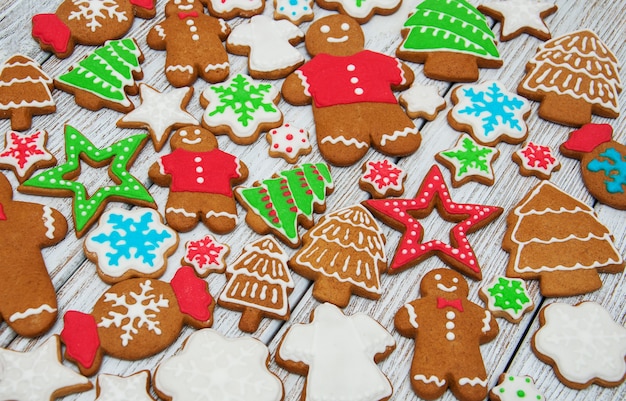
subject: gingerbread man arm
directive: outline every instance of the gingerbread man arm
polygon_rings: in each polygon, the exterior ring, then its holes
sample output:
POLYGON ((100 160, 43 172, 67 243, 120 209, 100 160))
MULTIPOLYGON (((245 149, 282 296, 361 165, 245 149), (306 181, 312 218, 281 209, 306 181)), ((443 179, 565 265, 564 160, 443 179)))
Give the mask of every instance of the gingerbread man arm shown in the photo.
POLYGON ((146 39, 149 47, 156 50, 166 50, 166 21, 163 21, 152 27, 148 34, 146 39))
POLYGON ((417 335, 418 327, 419 327, 417 314, 416 310, 418 309, 418 300, 414 301, 406 304, 401 307, 396 314, 394 318, 394 324, 396 329, 402 336, 410 338, 415 338, 417 335))
POLYGON ((151 180, 158 185, 164 187, 169 187, 172 180, 171 175, 164 173, 160 160, 151 165, 148 172, 148 175, 151 180))
POLYGON ((310 95, 307 94, 306 88, 303 81, 300 73, 297 71, 287 76, 287 77, 283 83, 281 90, 281 94, 288 103, 295 105, 306 105, 310 104, 312 99, 310 95))
POLYGON ((494 316, 489 310, 477 307, 483 311, 482 315, 483 317, 482 321, 483 325, 481 330, 482 334, 480 338, 480 344, 484 344, 492 341, 496 337, 499 332, 499 326, 494 316))
POLYGON ((402 70, 404 78, 404 82, 391 88, 395 91, 401 91, 407 89, 411 86, 415 79, 415 75, 412 69, 405 63, 399 61, 399 64, 402 70))
POLYGON ((210 24, 212 31, 216 32, 221 41, 225 41, 231 32, 231 28, 227 22, 220 18, 210 17, 210 24))
POLYGON ((239 163, 238 167, 239 177, 233 180, 233 184, 239 184, 244 182, 247 178, 249 174, 249 171, 247 165, 242 161, 238 159, 238 163, 239 163))
POLYGON ((44 224, 45 232, 44 237, 43 246, 51 246, 61 241, 66 236, 68 228, 67 219, 57 210, 44 205, 43 210, 42 220, 44 224))

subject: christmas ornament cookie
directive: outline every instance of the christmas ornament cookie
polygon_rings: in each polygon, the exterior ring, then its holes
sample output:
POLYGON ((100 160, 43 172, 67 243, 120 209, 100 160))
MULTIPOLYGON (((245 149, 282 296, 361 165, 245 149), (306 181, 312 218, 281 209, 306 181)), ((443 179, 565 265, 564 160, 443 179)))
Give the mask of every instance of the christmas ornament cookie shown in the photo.
POLYGON ((180 263, 187 266, 192 266, 195 270, 197 275, 201 277, 206 277, 211 273, 224 273, 226 267, 226 263, 225 259, 228 255, 230 251, 230 247, 228 245, 218 242, 212 235, 208 234, 199 239, 185 242, 185 253, 180 263))
POLYGON ((22 131, 30 129, 33 116, 38 115, 50 114, 56 112, 56 104, 52 96, 53 80, 44 72, 39 64, 31 58, 19 54, 11 57, 0 66, 0 118, 10 118, 12 130, 22 131))
POLYGON ((579 127, 590 122, 592 114, 609 118, 616 118, 619 114, 618 96, 622 89, 619 74, 619 63, 616 57, 594 32, 589 30, 581 30, 554 38, 540 45, 535 55, 526 65, 526 74, 518 86, 517 92, 526 98, 541 102, 538 113, 541 118, 564 125, 579 127), (588 66, 580 69, 581 65, 588 66))
POLYGON ((155 401, 150 394, 149 390, 150 386, 150 371, 144 370, 128 376, 123 377, 107 374, 102 374, 98 375, 96 383, 96 401, 118 401, 121 399, 131 399, 135 401, 155 401))
POLYGON ((481 228, 499 216, 503 211, 502 207, 474 204, 460 204, 453 201, 439 167, 433 165, 424 179, 415 197, 403 199, 377 199, 367 200, 362 202, 374 215, 386 224, 403 233, 394 257, 388 269, 388 273, 397 273, 413 266, 433 255, 437 255, 447 264, 471 278, 481 280, 482 274, 478 261, 471 245, 467 239, 467 235, 481 228), (424 229, 419 219, 429 216, 435 208, 443 219, 457 224, 450 230, 450 242, 446 243, 436 239, 423 242, 424 229))
POLYGON ((273 16, 275 20, 286 19, 299 26, 301 23, 313 20, 314 16, 313 5, 313 0, 273 0, 274 10, 273 16))
POLYGON ((390 381, 376 364, 386 358, 395 348, 395 339, 378 322, 363 313, 357 313, 350 316, 344 315, 340 309, 328 302, 316 307, 310 317, 310 323, 296 324, 289 328, 280 341, 275 357, 278 364, 289 371, 306 377, 302 399, 312 399, 343 400, 352 399, 380 401, 389 399, 393 391, 390 381))
POLYGON ((289 163, 293 164, 297 163, 299 156, 308 154, 313 150, 309 138, 309 132, 302 128, 298 128, 288 123, 285 123, 280 127, 272 129, 266 134, 266 138, 270 145, 268 152, 271 157, 281 157, 289 163))
POLYGON ((574 306, 563 303, 552 303, 542 309, 539 316, 541 326, 532 339, 532 348, 539 359, 552 366, 558 379, 567 386, 579 390, 595 384, 605 387, 616 387, 626 380, 626 329, 622 324, 615 322, 607 310, 596 302, 583 302, 574 306))
POLYGON ((77 104, 89 110, 96 111, 104 107, 125 113, 135 109, 127 95, 136 95, 138 91, 136 81, 144 76, 140 65, 143 61, 143 55, 135 39, 126 39, 109 41, 72 66, 68 72, 57 77, 54 81, 55 88, 65 91, 73 95, 77 104))
POLYGON ((53 400, 69 394, 86 391, 93 387, 87 378, 76 373, 69 368, 64 366, 61 361, 61 352, 59 339, 58 335, 53 335, 37 348, 28 352, 21 352, 0 348, 0 361, 2 361, 2 368, 0 372, 0 400, 53 400), (45 374, 35 374, 39 372, 45 374))
POLYGON ((362 174, 359 181, 359 187, 370 194, 373 198, 378 199, 403 195, 404 189, 404 183, 407 177, 406 171, 386 159, 366 162, 362 165, 362 174))
POLYGON ((549 146, 540 145, 530 141, 523 145, 523 147, 512 154, 512 160, 520 166, 520 174, 524 176, 535 176, 540 179, 549 179, 552 173, 559 170, 561 166, 560 163, 549 146))
POLYGON ((284 396, 283 385, 279 378, 268 369, 270 355, 266 345, 252 337, 226 338, 213 329, 204 329, 193 333, 185 341, 181 351, 158 365, 154 377, 154 387, 158 395, 164 400, 179 401, 204 398, 208 395, 219 395, 220 400, 282 401, 284 396), (186 374, 191 366, 193 374, 186 374))
POLYGON ((438 90, 435 86, 413 83, 409 89, 401 93, 399 97, 399 102, 405 109, 408 116, 413 119, 422 118, 431 121, 435 119, 439 112, 446 108, 446 100, 440 95, 438 90))
POLYGON ((286 20, 276 20, 264 15, 252 16, 248 23, 242 23, 233 29, 226 42, 226 49, 231 53, 248 57, 248 67, 249 75, 255 79, 282 79, 305 62, 303 54, 294 47, 304 40, 304 33, 294 24, 286 20))
POLYGON ((612 139, 613 128, 608 124, 598 124, 588 123, 581 128, 570 133, 569 139, 560 146, 560 151, 563 155, 580 160, 581 174, 586 187, 594 198, 603 203, 620 210, 626 210, 626 146, 617 142, 612 139))
POLYGON ((65 124, 65 144, 66 162, 58 166, 40 173, 23 182, 18 188, 19 192, 48 196, 73 197, 73 218, 77 237, 82 237, 91 226, 99 217, 107 203, 115 201, 123 202, 139 206, 154 207, 154 200, 145 187, 128 171, 148 137, 144 134, 135 135, 118 141, 104 148, 98 148, 85 136, 72 126, 65 124), (115 185, 108 185, 100 186, 94 193, 88 194, 83 183, 78 180, 81 173, 81 160, 94 168, 100 168, 108 165, 108 175, 115 185))
POLYGON ((425 0, 417 5, 404 24, 401 33, 404 39, 396 51, 396 55, 401 59, 424 64, 424 73, 428 78, 454 82, 473 82, 478 80, 479 74, 478 68, 499 68, 503 63, 495 44, 495 36, 487 24, 486 18, 471 4, 465 0, 425 0))
POLYGON ((543 20, 557 11, 557 5, 551 2, 520 0, 508 0, 506 1, 489 1, 479 5, 477 9, 484 14, 499 21, 501 25, 500 41, 508 41, 524 33, 534 36, 544 41, 551 38, 551 34, 549 29, 543 20))
POLYGON ((349 16, 355 19, 359 24, 363 24, 367 22, 376 14, 383 15, 383 16, 395 13, 401 6, 402 0, 374 0, 370 1, 338 0, 315 0, 316 4, 322 8, 329 10, 337 11, 342 14, 349 16))
POLYGON ((245 246, 241 255, 234 261, 229 264, 226 270, 226 277, 228 281, 218 299, 218 305, 233 310, 241 311, 242 315, 239 321, 239 327, 242 331, 252 333, 257 330, 263 317, 284 320, 288 320, 290 315, 288 296, 295 286, 287 265, 288 256, 278 242, 271 235, 267 235, 245 246))
POLYGON ((449 269, 442 268, 430 271, 421 279, 420 292, 421 297, 406 304, 396 313, 394 321, 396 328, 401 335, 415 339, 415 348, 410 375, 412 388, 419 397, 429 400, 439 398, 449 388, 458 400, 481 400, 487 398, 487 376, 479 345, 492 341, 499 332, 499 326, 489 311, 468 300, 468 284, 461 275, 449 269))
POLYGON ((325 215, 303 237, 303 246, 289 259, 289 267, 298 274, 314 281, 312 296, 320 302, 329 302, 342 308, 348 305, 351 294, 373 299, 379 299, 382 293, 379 276, 387 269, 387 260, 385 250, 385 236, 372 215, 362 205, 358 204, 325 215))
POLYGON ((543 180, 528 193, 507 216, 507 229, 502 246, 504 250, 510 253, 506 276, 527 279, 538 279, 542 295, 548 297, 562 297, 583 294, 597 290, 603 285, 597 273, 621 273, 624 269, 624 260, 614 245, 612 234, 598 219, 593 209, 581 201, 572 197, 548 181, 543 180))
POLYGON ((90 376, 97 372, 105 354, 121 359, 130 360, 142 359, 160 352, 176 340, 185 324, 198 328, 207 328, 213 324, 213 310, 215 302, 208 290, 207 282, 197 277, 191 267, 184 266, 179 268, 170 283, 152 279, 136 278, 125 280, 112 286, 97 300, 90 315, 74 310, 67 311, 64 317, 64 327, 61 333, 61 338, 66 347, 65 358, 77 364, 81 373, 90 376))
POLYGON ((308 229, 314 224, 313 213, 324 213, 326 206, 326 198, 334 191, 334 183, 328 166, 323 163, 305 164, 299 167, 283 171, 271 178, 255 182, 252 187, 236 187, 235 195, 240 204, 247 210, 246 222, 254 231, 262 235, 272 233, 284 243, 293 248, 300 247, 301 241, 298 231, 298 224, 308 229))
POLYGON ((486 185, 493 185, 495 181, 495 177, 492 165, 499 155, 499 150, 493 147, 483 146, 478 143, 469 135, 463 134, 459 139, 453 148, 435 154, 435 159, 449 169, 452 174, 452 186, 456 188, 463 185, 468 182, 473 181, 486 185))
POLYGON ((265 6, 265 0, 200 0, 203 4, 207 6, 210 15, 211 15, 228 20, 238 17, 248 18, 262 13, 265 6))
POLYGON ((516 376, 506 373, 502 373, 499 378, 498 385, 491 389, 489 396, 492 401, 524 401, 528 400, 539 401, 543 401, 546 399, 543 395, 536 387, 533 379, 528 376, 516 376))
POLYGON ((162 93, 148 85, 141 83, 139 87, 141 99, 141 104, 117 121, 117 126, 123 128, 144 128, 148 130, 154 146, 155 151, 159 152, 166 143, 171 132, 176 129, 191 125, 199 125, 199 121, 189 113, 185 109, 193 93, 193 87, 175 89, 168 92, 162 93))
POLYGON ((365 49, 365 40, 363 30, 353 18, 338 13, 320 18, 311 24, 306 32, 305 46, 312 59, 288 76, 283 83, 281 93, 286 101, 295 105, 312 105, 318 147, 325 160, 334 165, 341 166, 353 165, 363 157, 370 146, 388 156, 404 156, 414 153, 420 145, 421 136, 412 119, 408 117, 397 101, 393 91, 407 89, 414 80, 414 73, 407 65, 392 57, 365 49))
POLYGON ((238 74, 223 84, 210 85, 202 92, 200 100, 201 106, 205 108, 202 118, 202 125, 211 130, 215 135, 227 134, 232 141, 240 145, 249 145, 256 141, 261 132, 265 132, 282 125, 283 115, 277 105, 280 99, 280 93, 272 84, 263 83, 243 74, 238 74))
POLYGON ((13 200, 13 191, 10 183, 3 174, 0 174, 0 320, 4 322, 19 335, 27 337, 35 337, 44 333, 55 323, 57 315, 57 301, 55 289, 51 281, 41 250, 58 243, 65 237, 67 230, 67 222, 59 211, 43 205, 13 200))
POLYGON ((203 128, 192 126, 178 129, 172 136, 170 142, 172 152, 159 158, 150 168, 148 172, 149 177, 158 185, 171 188, 165 208, 165 217, 168 225, 177 231, 184 232, 192 230, 200 221, 213 232, 223 234, 233 230, 237 222, 237 211, 232 186, 245 180, 248 175, 247 166, 238 158, 219 149, 217 140, 211 132, 203 128))
POLYGON ((5 148, 0 151, 0 169, 12 169, 20 183, 29 178, 35 170, 54 166, 58 160, 47 150, 46 146, 48 135, 46 131, 42 130, 38 130, 30 134, 22 134, 12 131, 8 131, 5 135, 5 148))
POLYGON ((512 144, 522 143, 528 134, 528 128, 525 120, 529 115, 531 110, 529 102, 523 98, 508 91, 499 81, 489 81, 479 84, 463 85, 455 89, 452 93, 452 100, 455 106, 448 112, 448 122, 455 130, 467 132, 478 142, 484 145, 493 146, 502 141, 512 144))
POLYGON ((199 77, 210 83, 222 82, 229 76, 230 66, 227 54, 222 43, 230 33, 230 27, 223 20, 204 14, 203 1, 199 0, 169 0, 165 7, 165 19, 153 27, 149 32, 147 38, 147 44, 151 49, 167 51, 165 66, 165 75, 170 84, 176 87, 191 86, 199 77))
POLYGON ((504 318, 513 323, 519 323, 523 315, 533 310, 534 304, 527 289, 526 284, 523 280, 515 278, 509 278, 502 276, 496 276, 490 283, 480 289, 479 296, 487 304, 487 309, 491 311, 494 316, 504 318))
POLYGON ((96 264, 98 274, 103 281, 112 284, 134 277, 157 278, 163 275, 167 266, 167 258, 175 251, 178 244, 178 235, 175 231, 163 224, 162 219, 158 212, 149 208, 135 208, 130 210, 119 208, 115 208, 102 213, 97 227, 86 236, 83 247, 87 257, 96 264))
POLYGON ((135 16, 146 19, 152 18, 156 15, 155 0, 63 0, 54 14, 37 14, 32 17, 32 35, 44 51, 52 52, 59 58, 69 57, 73 52, 76 44, 82 44, 91 46, 104 44, 108 40, 122 38, 132 26, 135 16))

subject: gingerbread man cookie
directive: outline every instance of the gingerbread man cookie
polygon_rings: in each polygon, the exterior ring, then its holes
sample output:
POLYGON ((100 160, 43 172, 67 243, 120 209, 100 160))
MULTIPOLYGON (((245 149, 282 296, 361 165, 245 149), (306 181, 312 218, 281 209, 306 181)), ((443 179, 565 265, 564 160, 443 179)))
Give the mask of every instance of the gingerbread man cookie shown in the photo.
POLYGON ((423 278, 420 284, 420 293, 422 297, 406 304, 396 313, 394 322, 396 328, 401 335, 415 339, 415 350, 411 370, 411 386, 419 397, 429 400, 433 400, 443 395, 448 387, 459 400, 483 400, 487 395, 487 375, 479 346, 493 340, 499 331, 499 326, 489 311, 466 299, 469 291, 466 280, 459 274, 449 269, 442 268, 429 271, 423 278))
POLYGON ((287 77, 282 86, 282 94, 286 101, 295 105, 304 105, 312 103, 318 146, 323 157, 332 164, 340 166, 351 166, 363 157, 371 145, 381 153, 391 156, 406 156, 416 151, 420 145, 421 137, 416 126, 399 105, 392 91, 406 89, 413 83, 414 75, 410 68, 393 57, 364 49, 365 38, 361 27, 353 18, 343 15, 329 15, 314 22, 307 31, 305 41, 307 51, 313 58, 287 77))
POLYGON ((244 181, 248 175, 247 166, 236 157, 219 149, 217 140, 211 132, 203 128, 193 126, 178 129, 170 140, 172 152, 159 158, 149 169, 149 177, 158 185, 171 188, 165 211, 165 217, 169 226, 180 232, 191 231, 200 220, 212 231, 223 234, 233 230, 237 221, 237 211, 232 189, 233 185, 244 181))
POLYGON ((34 337, 47 331, 56 322, 57 312, 56 293, 51 281, 41 252, 42 248, 57 244, 65 237, 67 230, 67 221, 60 212, 47 206, 13 200, 11 183, 0 173, 0 322, 5 321, 19 336, 34 337))
POLYGON ((203 13, 203 6, 200 0, 170 0, 165 8, 166 18, 151 29, 147 37, 148 46, 156 50, 167 50, 165 70, 166 77, 171 84, 176 87, 188 86, 194 83, 198 76, 211 83, 221 82, 229 76, 229 65, 228 56, 222 43, 230 33, 230 27, 222 20, 203 13))

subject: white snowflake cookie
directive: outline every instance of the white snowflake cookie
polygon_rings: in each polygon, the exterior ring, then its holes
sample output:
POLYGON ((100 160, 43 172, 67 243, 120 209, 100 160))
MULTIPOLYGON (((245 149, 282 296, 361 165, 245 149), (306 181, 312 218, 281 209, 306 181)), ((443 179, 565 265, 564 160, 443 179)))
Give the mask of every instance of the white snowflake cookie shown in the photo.
POLYGON ((270 147, 268 152, 271 157, 281 157, 291 164, 297 163, 299 156, 309 154, 312 149, 309 139, 309 132, 305 129, 296 127, 288 123, 286 123, 279 127, 271 130, 266 134, 266 138, 269 143, 270 147))
POLYGON ((502 83, 495 81, 489 81, 481 84, 466 84, 455 89, 452 93, 452 100, 455 105, 448 114, 448 120, 451 126, 456 130, 470 133, 477 142, 487 146, 493 146, 502 141, 512 144, 522 143, 529 133, 525 119, 529 116, 531 110, 529 102, 524 98, 507 90, 502 83))
POLYGON ((130 210, 119 208, 114 208, 104 213, 100 218, 98 226, 88 234, 83 245, 86 256, 96 264, 99 276, 107 283, 112 284, 133 277, 159 278, 164 272, 167 266, 167 257, 175 251, 179 240, 178 233, 164 224, 160 215, 156 210, 148 208, 137 208, 130 210))
POLYGON ((371 194, 373 198, 378 199, 402 195, 404 191, 404 183, 407 177, 406 171, 402 169, 395 164, 385 159, 384 160, 370 161, 365 162, 362 166, 362 174, 359 183, 360 188, 371 194))
POLYGON ((191 334, 185 341, 184 348, 176 355, 159 364, 155 373, 154 386, 157 393, 161 398, 173 401, 180 401, 206 399, 208 394, 222 401, 248 400, 263 401, 279 401, 283 399, 283 384, 268 368, 269 354, 267 347, 259 341, 250 337, 244 337, 232 339, 226 338, 212 329, 204 329, 191 334))
POLYGON ((533 337, 532 344, 535 354, 544 362, 552 365, 559 380, 571 388, 582 389, 594 383, 608 387, 619 386, 626 378, 626 328, 613 320, 607 310, 596 302, 583 302, 575 306, 562 303, 553 303, 543 308, 540 314, 540 327, 533 337))

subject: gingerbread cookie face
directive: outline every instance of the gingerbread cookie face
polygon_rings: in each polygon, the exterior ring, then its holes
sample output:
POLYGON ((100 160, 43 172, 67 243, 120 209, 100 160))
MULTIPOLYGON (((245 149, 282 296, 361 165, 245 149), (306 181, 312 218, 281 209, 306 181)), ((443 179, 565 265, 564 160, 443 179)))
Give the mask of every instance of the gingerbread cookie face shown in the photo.
POLYGON ((5 168, 13 170, 17 177, 20 183, 27 179, 32 175, 33 171, 42 168, 51 167, 56 164, 56 158, 47 150, 46 145, 48 135, 46 131, 39 131, 29 134, 23 135, 13 131, 10 131, 5 134, 5 148, 0 151, 0 168, 5 168))
POLYGON ((275 20, 263 15, 252 16, 248 23, 241 24, 233 29, 226 42, 226 48, 230 53, 248 56, 248 70, 251 77, 257 79, 276 79, 283 78, 304 63, 304 56, 294 47, 304 39, 304 33, 294 24, 285 20, 275 20))
POLYGON ((275 356, 278 364, 291 372, 307 376, 302 394, 311 399, 337 399, 387 400, 391 395, 393 390, 390 382, 375 364, 388 356, 395 348, 395 340, 380 324, 365 314, 359 313, 349 316, 344 315, 340 309, 327 302, 316 307, 311 314, 310 323, 291 326, 282 338, 275 356), (338 353, 344 357, 337 358, 338 353))
POLYGON ((330 10, 335 10, 342 14, 347 15, 353 18, 361 24, 368 22, 375 14, 384 15, 389 15, 397 11, 401 4, 401 0, 379 0, 363 2, 348 0, 316 0, 316 3, 322 8, 330 10))
POLYGON ((414 391, 419 397, 430 400, 441 397, 448 387, 459 401, 467 399, 473 400, 484 399, 487 395, 487 376, 479 345, 493 340, 499 332, 498 324, 489 311, 468 300, 468 284, 461 275, 449 269, 442 268, 429 271, 422 279, 420 286, 421 298, 408 302, 396 313, 394 321, 396 328, 401 335, 415 339, 415 350, 411 368, 411 385, 414 391))
POLYGON ((369 193, 373 198, 378 199, 402 195, 404 191, 404 183, 407 177, 406 171, 403 170, 395 164, 385 159, 381 161, 368 161, 362 165, 362 174, 359 181, 359 187, 369 193))
POLYGON ((544 180, 532 189, 511 211, 507 218, 507 230, 501 247, 510 254, 506 276, 511 277, 540 280, 540 291, 544 297, 561 297, 588 293, 598 289, 603 285, 597 272, 612 273, 621 273, 624 269, 624 261, 620 253, 615 247, 611 233, 598 219, 593 209, 581 201, 572 197, 548 181, 544 180))
POLYGON ((181 261, 182 265, 192 266, 195 270, 197 275, 201 277, 205 277, 212 273, 223 273, 226 268, 226 263, 225 259, 228 255, 231 248, 227 245, 217 241, 212 235, 208 234, 202 238, 195 240, 190 240, 185 243, 185 253, 181 261))
POLYGON ((619 386, 626 378, 626 328, 613 320, 609 313, 600 304, 593 302, 583 302, 574 306, 562 303, 553 303, 543 308, 540 313, 540 322, 541 326, 532 339, 533 350, 539 359, 553 366, 556 375, 560 381, 569 387, 580 390, 594 384, 607 387, 619 386), (573 353, 572 350, 581 350, 573 353))
POLYGON ((493 146, 502 141, 513 144, 521 143, 528 136, 528 129, 525 119, 529 116, 531 109, 529 103, 521 97, 508 91, 499 81, 491 81, 480 84, 474 85, 463 85, 454 90, 452 94, 452 100, 455 105, 448 114, 448 121, 454 129, 467 132, 478 142, 484 145, 493 146))
POLYGON ((88 314, 76 311, 68 311, 63 318, 65 324, 61 337, 66 346, 65 357, 78 364, 80 371, 86 375, 93 375, 100 367, 102 357, 105 353, 121 359, 136 360, 150 356, 164 349, 177 339, 184 324, 199 328, 211 327, 213 320, 214 300, 208 291, 208 283, 197 277, 191 267, 180 267, 170 283, 157 280, 138 278, 125 280, 114 285, 97 300, 92 312, 88 314))
POLYGON ((499 151, 495 148, 481 145, 470 136, 464 133, 459 139, 453 148, 445 150, 436 154, 435 159, 451 170, 452 176, 452 185, 456 188, 463 185, 468 182, 473 181, 486 185, 493 185, 495 178, 493 167, 493 163, 499 155, 499 151))
POLYGON ((486 18, 471 4, 465 0, 453 0, 447 1, 427 0, 418 4, 404 24, 401 32, 404 39, 396 51, 396 55, 401 59, 420 63, 424 63, 424 73, 428 78, 454 82, 473 82, 478 80, 479 74, 478 68, 498 68, 503 64, 495 44, 495 36, 487 24, 486 18))
POLYGON ((497 317, 502 317, 513 323, 519 323, 525 313, 532 311, 534 304, 527 289, 526 284, 523 280, 514 278, 509 278, 502 276, 496 276, 490 283, 480 288, 479 297, 487 304, 487 308, 497 317))
POLYGON ((12 130, 24 131, 30 129, 33 115, 50 114, 56 112, 56 105, 51 93, 54 86, 53 81, 42 69, 40 65, 31 58, 19 54, 11 57, 0 67, 0 118, 10 118, 12 130))
POLYGON ((130 210, 119 208, 114 208, 104 213, 100 218, 98 226, 86 236, 84 247, 87 257, 97 265, 98 274, 106 283, 113 284, 126 279, 135 277, 158 278, 164 273, 167 266, 167 257, 175 251, 178 244, 178 233, 163 224, 161 216, 155 210, 147 208, 137 208, 130 210))
POLYGON ((232 141, 240 145, 247 145, 256 141, 260 133, 281 126, 283 119, 282 112, 278 109, 277 104, 280 98, 280 93, 273 85, 257 81, 246 75, 238 74, 223 84, 209 86, 201 94, 200 103, 205 109, 202 119, 202 125, 216 134, 227 134, 232 141))
POLYGON ((506 1, 490 1, 479 5, 477 9, 484 14, 500 21, 501 25, 500 41, 508 41, 524 33, 534 36, 544 41, 551 38, 551 33, 544 21, 545 18, 556 12, 558 7, 554 3, 540 1, 532 2, 521 0, 510 0, 506 1))
POLYGON ((554 38, 542 44, 535 55, 526 65, 526 74, 518 86, 517 90, 519 94, 529 99, 541 102, 538 113, 541 118, 564 125, 579 127, 591 121, 592 114, 615 119, 619 114, 618 95, 622 90, 618 69, 618 59, 594 32, 589 30, 581 30, 554 38), (589 63, 589 68, 577 67, 589 63))
POLYGON ((560 169, 560 163, 549 146, 540 145, 530 141, 523 145, 523 147, 512 154, 512 160, 520 166, 520 174, 524 176, 535 176, 541 179, 549 179, 552 173, 560 169))
POLYGON ((261 401, 282 401, 284 394, 283 385, 279 378, 268 369, 269 359, 269 351, 263 343, 251 337, 226 338, 212 329, 204 329, 193 333, 185 341, 183 349, 174 356, 159 364, 155 372, 154 387, 161 398, 175 401, 202 398, 209 394, 219 394, 221 399, 226 400, 243 399, 261 401), (186 370, 190 366, 197 367, 192 375, 180 375, 180 372, 186 370))

